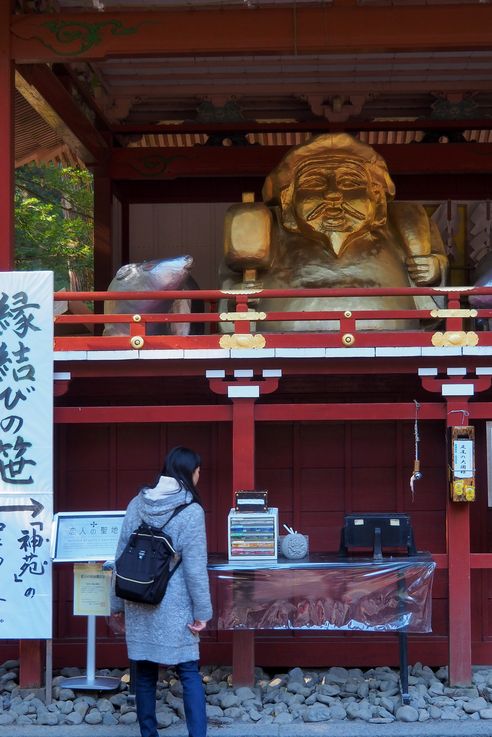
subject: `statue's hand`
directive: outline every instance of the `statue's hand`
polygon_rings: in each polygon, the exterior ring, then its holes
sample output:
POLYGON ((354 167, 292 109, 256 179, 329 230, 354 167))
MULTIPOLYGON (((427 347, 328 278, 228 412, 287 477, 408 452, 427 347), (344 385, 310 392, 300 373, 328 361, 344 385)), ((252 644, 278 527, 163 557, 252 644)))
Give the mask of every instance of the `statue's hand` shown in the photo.
POLYGON ((406 262, 409 275, 416 286, 425 286, 430 284, 434 284, 440 280, 441 272, 440 259, 433 255, 427 255, 423 256, 416 256, 407 258, 406 262))

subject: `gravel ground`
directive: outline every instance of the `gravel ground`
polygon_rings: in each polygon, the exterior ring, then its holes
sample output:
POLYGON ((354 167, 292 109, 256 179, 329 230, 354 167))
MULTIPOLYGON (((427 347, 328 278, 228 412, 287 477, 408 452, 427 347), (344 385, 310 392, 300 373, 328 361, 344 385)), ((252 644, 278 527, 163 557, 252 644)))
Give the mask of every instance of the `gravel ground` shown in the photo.
MULTIPOLYGON (((286 672, 268 673, 257 667, 255 687, 232 687, 231 668, 208 666, 202 668, 210 732, 225 735, 282 735, 288 736, 317 735, 390 735, 492 735, 492 668, 474 668, 472 686, 452 688, 447 684, 447 668, 433 669, 418 663, 409 668, 409 705, 402 705, 398 671, 387 666, 364 670, 335 667, 313 671, 296 667, 286 672)), ((71 727, 67 733, 75 737, 91 727, 91 736, 118 734, 139 734, 133 700, 129 697, 128 670, 98 670, 97 675, 121 678, 118 690, 101 692, 73 690, 64 686, 64 678, 83 675, 84 671, 77 668, 63 668, 53 679, 52 703, 46 703, 44 691, 20 689, 18 685, 18 661, 7 661, 0 666, 0 731, 9 737, 50 734, 58 726, 71 727)), ((181 684, 171 669, 162 668, 157 689, 157 712, 159 729, 170 737, 186 735, 181 684)))

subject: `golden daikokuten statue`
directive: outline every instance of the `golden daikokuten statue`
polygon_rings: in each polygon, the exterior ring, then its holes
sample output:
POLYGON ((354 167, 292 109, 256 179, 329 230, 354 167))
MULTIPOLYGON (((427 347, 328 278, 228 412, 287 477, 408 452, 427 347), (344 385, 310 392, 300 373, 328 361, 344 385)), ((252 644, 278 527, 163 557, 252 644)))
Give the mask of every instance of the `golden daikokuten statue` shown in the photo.
MULTIPOLYGON (((251 287, 262 289, 384 287, 388 288, 445 284, 448 262, 440 234, 420 204, 392 202, 395 189, 384 160, 373 148, 344 133, 322 135, 291 149, 266 179, 263 189, 263 203, 248 201, 230 207, 225 217, 225 257, 220 269, 220 285, 223 290, 251 287)), ((331 297, 266 299, 260 294, 254 304, 257 311, 287 311, 405 309, 433 309, 437 305, 428 297, 331 297)), ((263 331, 320 331, 338 328, 338 321, 279 321, 262 324, 263 331)), ((360 329, 414 329, 419 327, 418 320, 362 320, 357 323, 360 329)))

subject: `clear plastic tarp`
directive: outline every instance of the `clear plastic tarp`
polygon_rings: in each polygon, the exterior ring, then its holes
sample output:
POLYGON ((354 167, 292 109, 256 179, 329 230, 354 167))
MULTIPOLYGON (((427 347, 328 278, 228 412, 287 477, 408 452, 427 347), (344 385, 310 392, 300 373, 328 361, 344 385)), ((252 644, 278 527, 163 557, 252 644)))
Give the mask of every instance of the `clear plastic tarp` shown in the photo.
POLYGON ((280 558, 272 561, 229 562, 217 556, 210 556, 209 567, 210 577, 216 597, 215 608, 216 627, 223 630, 246 629, 250 630, 265 629, 336 630, 424 633, 431 631, 432 584, 435 564, 429 553, 408 557, 385 557, 382 561, 369 558, 341 558, 336 555, 312 554, 307 558, 295 561, 280 558))

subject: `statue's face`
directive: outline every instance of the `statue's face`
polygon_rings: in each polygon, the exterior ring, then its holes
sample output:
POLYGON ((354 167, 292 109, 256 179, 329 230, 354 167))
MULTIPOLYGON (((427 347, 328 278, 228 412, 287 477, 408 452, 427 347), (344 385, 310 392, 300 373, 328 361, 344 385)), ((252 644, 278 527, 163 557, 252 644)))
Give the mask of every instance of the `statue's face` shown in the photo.
POLYGON ((376 197, 365 169, 357 163, 335 158, 324 165, 306 166, 299 171, 296 177, 293 203, 296 220, 301 231, 329 235, 336 232, 349 234, 364 229, 373 222, 376 208, 376 197))

